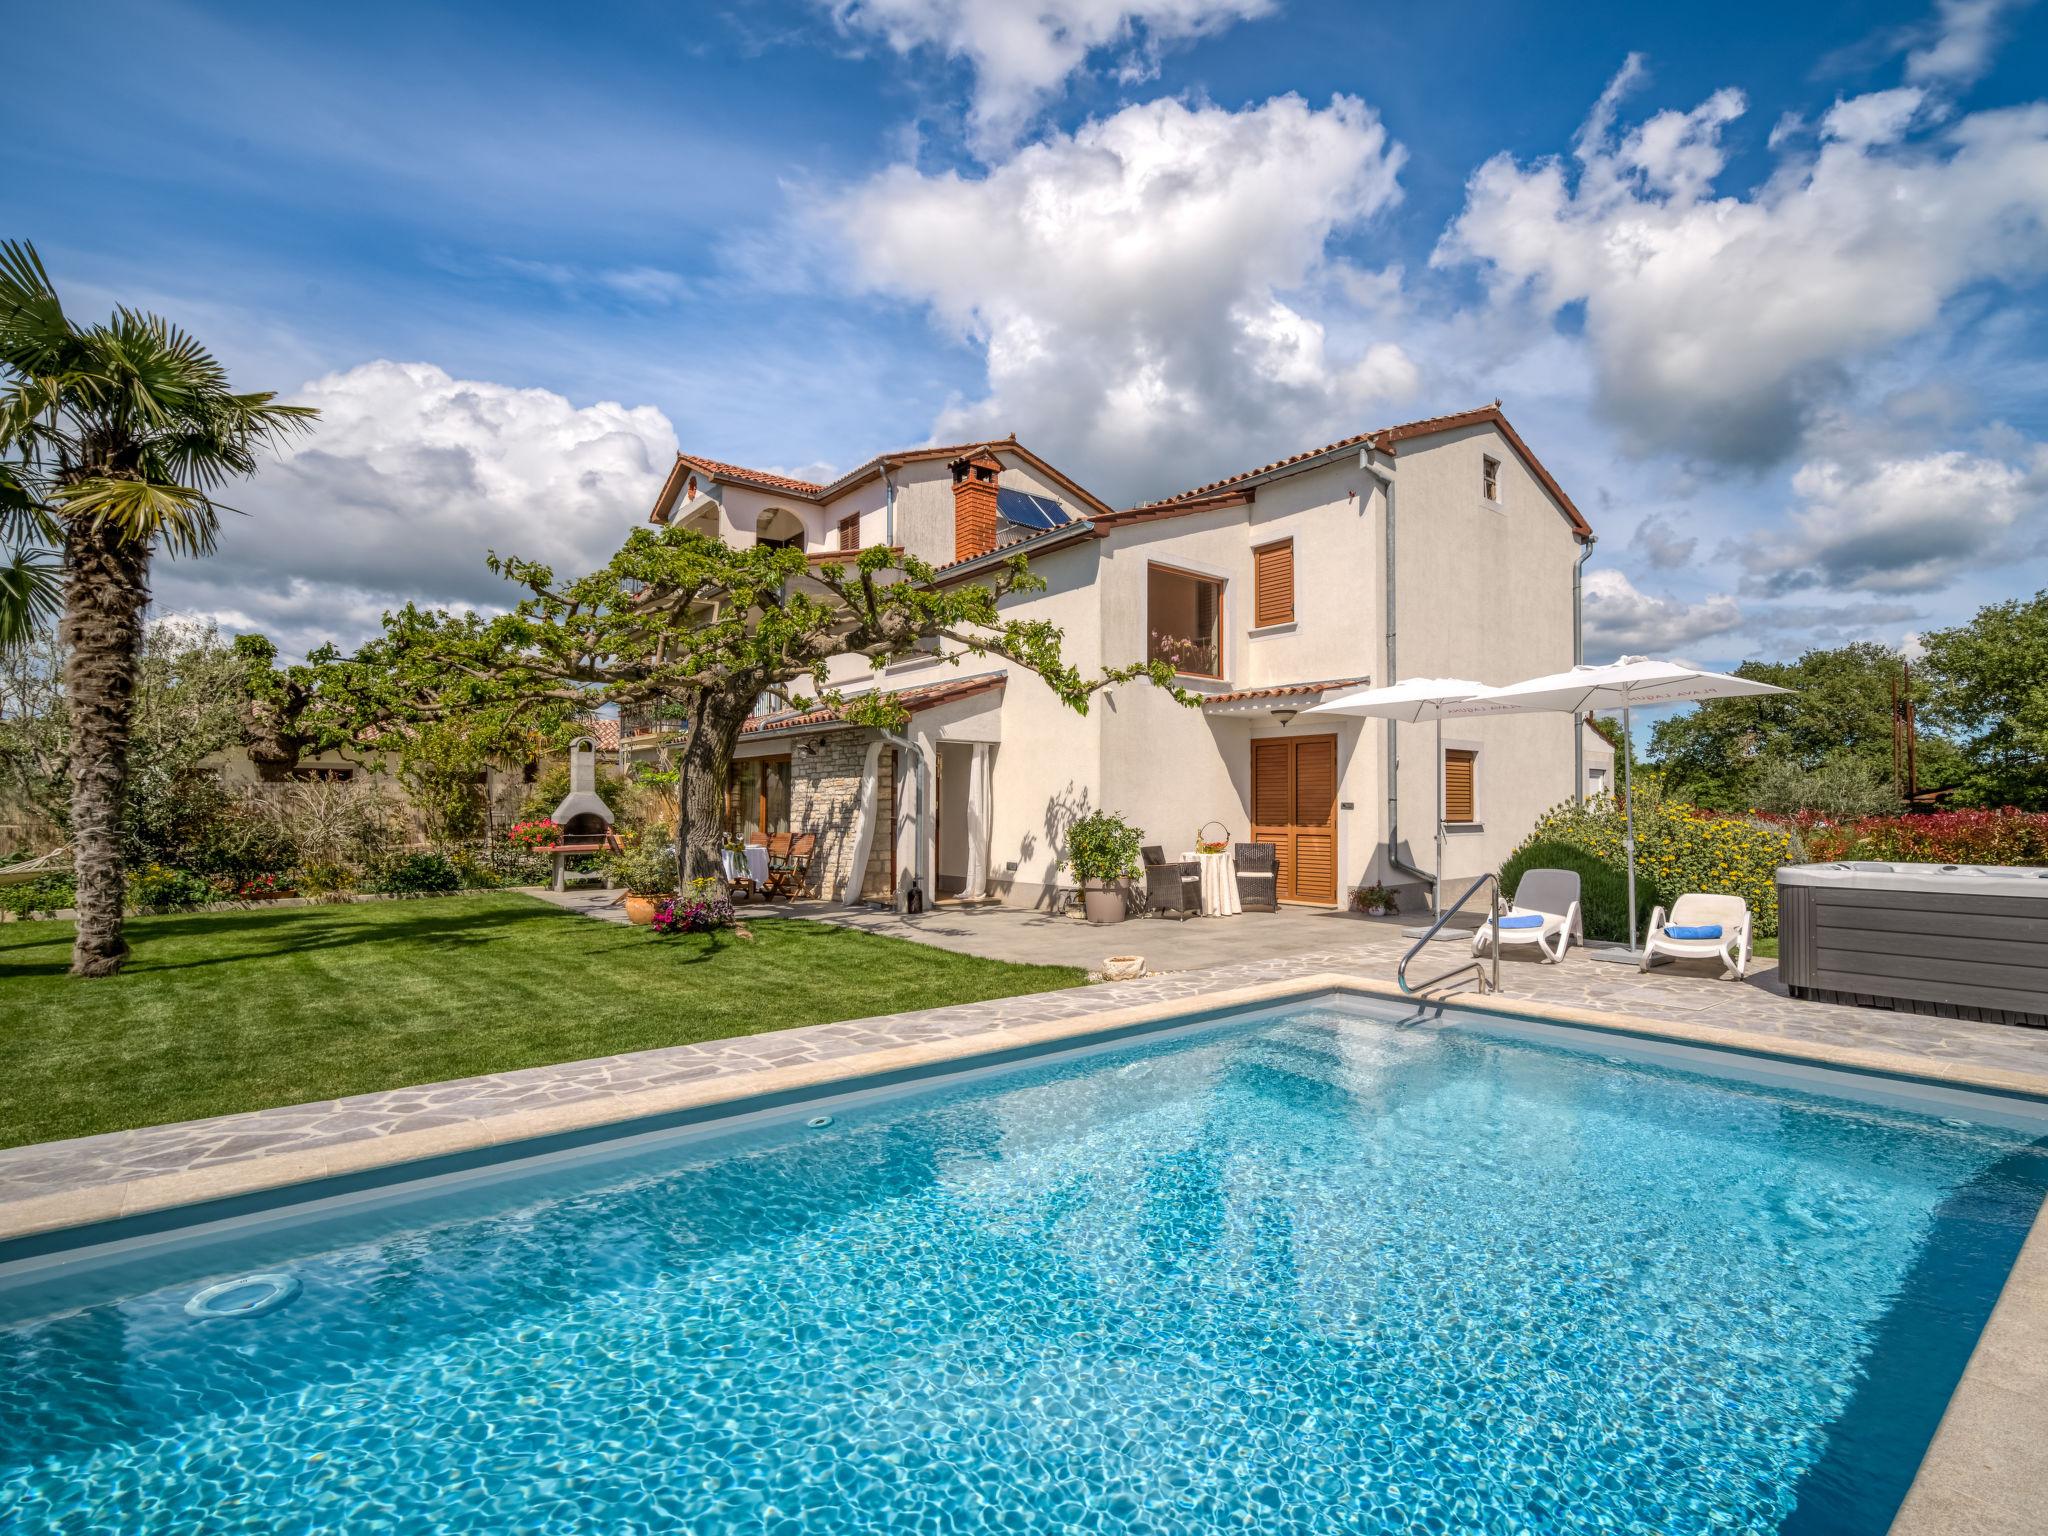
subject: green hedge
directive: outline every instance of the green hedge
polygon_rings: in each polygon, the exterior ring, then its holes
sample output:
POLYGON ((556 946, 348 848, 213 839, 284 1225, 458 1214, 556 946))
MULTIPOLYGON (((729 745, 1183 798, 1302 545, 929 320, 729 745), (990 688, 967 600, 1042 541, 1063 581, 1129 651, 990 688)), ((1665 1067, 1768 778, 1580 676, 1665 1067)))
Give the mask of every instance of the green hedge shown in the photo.
MULTIPOLYGON (((1567 842, 1556 840, 1531 840, 1514 852, 1503 866, 1500 875, 1503 898, 1511 898, 1524 872, 1531 869, 1559 869, 1577 872, 1581 882, 1581 912, 1586 939, 1627 940, 1627 883, 1625 866, 1567 842)), ((1643 878, 1639 872, 1637 884, 1638 936, 1645 931, 1651 909, 1665 900, 1655 881, 1643 878)))
MULTIPOLYGON (((1790 829, 1747 817, 1724 815, 1679 802, 1663 801, 1639 787, 1635 802, 1638 890, 1655 889, 1666 907, 1678 895, 1690 892, 1738 895, 1749 906, 1757 937, 1774 936, 1778 930, 1775 870, 1804 859, 1797 833, 1790 829)), ((1608 796, 1580 806, 1570 802, 1547 811, 1510 863, 1536 843, 1561 843, 1585 850, 1615 869, 1623 868, 1625 824, 1621 806, 1608 796)), ((1625 915, 1625 901, 1617 904, 1616 913, 1625 915)))

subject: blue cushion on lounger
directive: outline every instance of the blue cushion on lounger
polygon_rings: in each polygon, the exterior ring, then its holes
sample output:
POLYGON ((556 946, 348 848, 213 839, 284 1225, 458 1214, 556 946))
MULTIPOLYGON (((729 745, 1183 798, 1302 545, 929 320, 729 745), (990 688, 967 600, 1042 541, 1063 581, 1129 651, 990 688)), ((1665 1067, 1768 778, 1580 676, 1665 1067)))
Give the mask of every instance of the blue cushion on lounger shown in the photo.
POLYGON ((1722 925, 1709 925, 1675 926, 1667 925, 1662 931, 1664 936, 1678 940, 1703 940, 1720 939, 1723 935, 1722 925))
POLYGON ((1541 927, 1546 919, 1540 914, 1531 913, 1503 916, 1499 921, 1499 927, 1503 929, 1524 929, 1541 927))

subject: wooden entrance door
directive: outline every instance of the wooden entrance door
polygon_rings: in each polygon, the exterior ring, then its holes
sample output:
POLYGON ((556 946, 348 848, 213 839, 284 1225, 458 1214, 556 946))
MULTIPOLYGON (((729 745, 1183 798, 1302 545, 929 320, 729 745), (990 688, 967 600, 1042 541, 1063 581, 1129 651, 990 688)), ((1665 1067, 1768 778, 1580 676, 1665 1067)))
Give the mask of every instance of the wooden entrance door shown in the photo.
POLYGON ((1331 906, 1337 902, 1337 740, 1333 734, 1276 740, 1259 740, 1252 742, 1252 840, 1275 845, 1279 900, 1331 906))

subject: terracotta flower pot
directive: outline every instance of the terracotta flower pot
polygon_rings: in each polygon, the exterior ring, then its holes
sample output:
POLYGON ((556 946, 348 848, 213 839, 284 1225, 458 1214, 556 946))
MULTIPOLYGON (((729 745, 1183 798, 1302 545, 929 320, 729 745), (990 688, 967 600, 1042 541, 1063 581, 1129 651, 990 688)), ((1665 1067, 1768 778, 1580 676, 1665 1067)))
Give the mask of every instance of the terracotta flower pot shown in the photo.
POLYGON ((1127 905, 1124 893, 1120 886, 1106 882, 1088 881, 1083 884, 1084 912, 1089 923, 1100 925, 1116 924, 1124 921, 1127 915, 1127 905))
POLYGON ((624 909, 629 923, 636 925, 650 925, 653 921, 659 897, 628 894, 624 899, 624 909))

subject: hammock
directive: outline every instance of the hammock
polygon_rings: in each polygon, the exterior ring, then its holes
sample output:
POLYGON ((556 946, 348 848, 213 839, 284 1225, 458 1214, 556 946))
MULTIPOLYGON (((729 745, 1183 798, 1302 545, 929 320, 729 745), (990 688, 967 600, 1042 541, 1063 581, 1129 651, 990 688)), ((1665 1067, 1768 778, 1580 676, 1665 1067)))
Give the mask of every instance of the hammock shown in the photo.
POLYGON ((44 876, 68 868, 70 861, 69 846, 60 846, 48 852, 0 869, 0 887, 30 883, 44 876))

